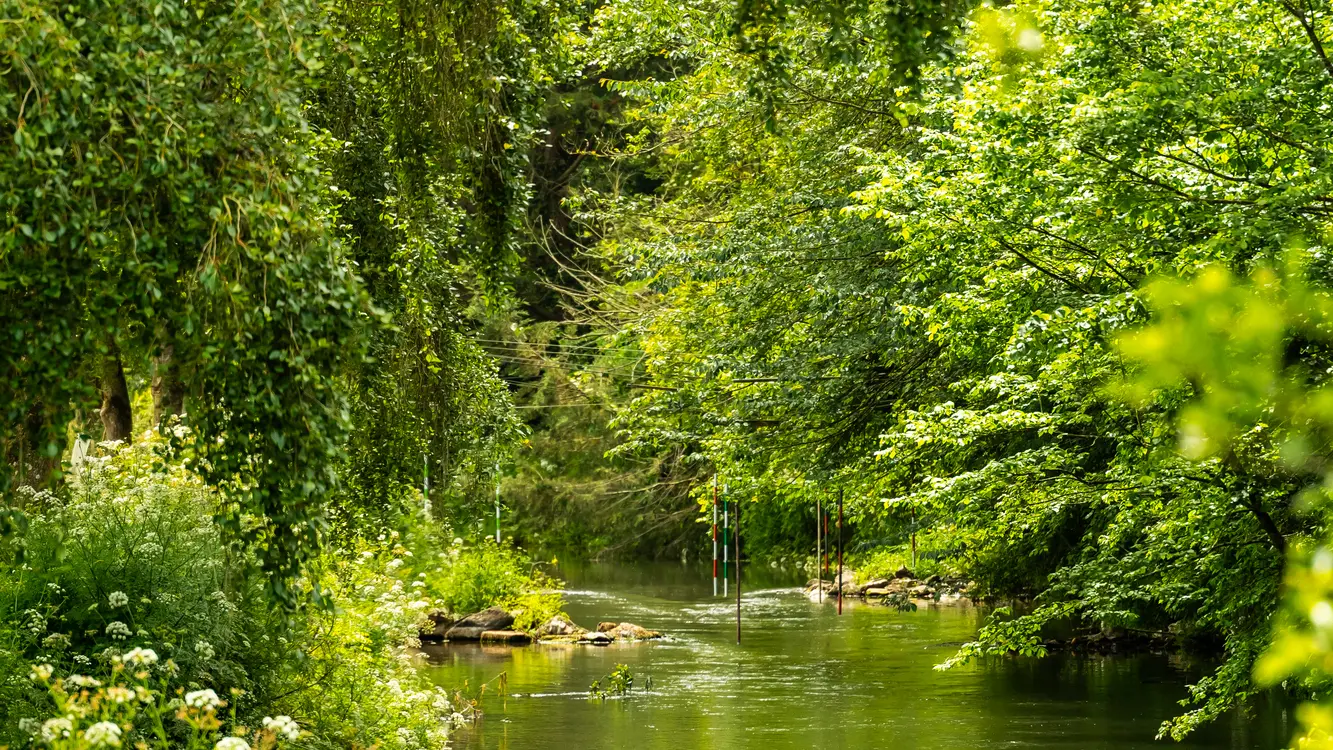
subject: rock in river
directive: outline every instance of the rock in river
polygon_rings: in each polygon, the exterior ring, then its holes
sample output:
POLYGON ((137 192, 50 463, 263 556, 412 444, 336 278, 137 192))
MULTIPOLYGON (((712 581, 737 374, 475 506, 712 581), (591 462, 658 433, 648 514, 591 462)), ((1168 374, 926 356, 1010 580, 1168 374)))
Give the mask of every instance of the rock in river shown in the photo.
POLYGON ((579 641, 586 644, 606 646, 613 642, 613 638, 605 632, 588 632, 579 637, 579 641))
POLYGON ((445 633, 445 638, 452 641, 473 641, 480 640, 483 633, 487 631, 504 631, 514 623, 514 616, 500 607, 493 607, 470 615, 462 619, 445 633))
POLYGON ((578 635, 587 631, 577 626, 563 616, 555 615, 543 625, 540 631, 540 635, 547 636, 557 636, 578 635))
POLYGON ((881 578, 869 581, 859 587, 858 593, 862 595, 870 595, 869 592, 872 589, 883 589, 889 586, 890 580, 881 578))
POLYGON ((660 632, 649 630, 633 623, 623 622, 617 625, 614 629, 607 631, 607 634, 619 639, 627 639, 632 640, 661 638, 662 634, 660 632))
POLYGON ((504 630, 489 630, 481 633, 480 640, 484 643, 502 643, 512 645, 523 645, 531 642, 532 638, 529 634, 520 631, 504 630))
POLYGON ((438 643, 444 640, 447 632, 455 623, 454 619, 445 612, 437 609, 427 613, 427 624, 422 627, 419 634, 421 642, 438 643))

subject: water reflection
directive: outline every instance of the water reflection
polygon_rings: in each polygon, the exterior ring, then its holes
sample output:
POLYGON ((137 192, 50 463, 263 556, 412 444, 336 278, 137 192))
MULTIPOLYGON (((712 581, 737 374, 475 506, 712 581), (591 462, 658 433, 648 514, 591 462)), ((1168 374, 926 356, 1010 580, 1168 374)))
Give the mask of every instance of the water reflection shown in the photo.
POLYGON ((440 647, 433 654, 432 678, 448 687, 489 685, 481 722, 456 738, 456 747, 479 750, 519 750, 603 748, 756 748, 930 748, 938 750, 1013 747, 1118 750, 1171 747, 1270 750, 1281 747, 1288 731, 1283 711, 1269 709, 1249 718, 1236 716, 1179 744, 1153 741, 1159 723, 1176 712, 1191 666, 1166 656, 999 660, 940 673, 932 668, 975 632, 981 613, 968 605, 929 607, 908 614, 850 601, 840 617, 832 605, 811 602, 796 588, 797 574, 758 567, 747 570, 742 645, 735 644, 735 601, 711 598, 711 581, 699 566, 639 564, 568 566, 558 572, 569 582, 569 614, 588 628, 603 620, 629 621, 670 634, 669 640, 604 647, 549 645, 515 648, 467 645, 440 647), (587 687, 620 663, 632 666, 639 689, 625 699, 590 700, 587 687), (508 698, 493 694, 498 674, 507 674, 508 698), (652 690, 641 689, 651 675, 652 690))

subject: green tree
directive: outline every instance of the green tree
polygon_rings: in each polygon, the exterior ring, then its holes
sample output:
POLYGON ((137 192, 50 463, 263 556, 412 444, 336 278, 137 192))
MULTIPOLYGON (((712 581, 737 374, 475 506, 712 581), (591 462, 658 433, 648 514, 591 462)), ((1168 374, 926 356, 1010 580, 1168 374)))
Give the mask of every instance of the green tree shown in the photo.
POLYGON ((0 277, 4 387, 0 389, 8 488, 16 481, 41 483, 57 472, 71 418, 92 411, 101 390, 108 438, 126 438, 124 353, 132 349, 169 360, 193 402, 194 464, 210 481, 226 487, 232 506, 222 514, 243 537, 264 543, 263 565, 282 577, 293 573, 322 533, 320 507, 336 483, 330 467, 346 440, 347 408, 332 377, 345 363, 360 358, 359 332, 370 314, 364 292, 341 244, 331 232, 329 189, 314 158, 322 142, 303 116, 304 97, 324 63, 321 47, 327 26, 319 7, 310 3, 42 3, 14 0, 3 5, 5 74, 0 100, 8 152, 0 162, 5 185, 0 277))
MULTIPOLYGON (((782 13, 784 74, 756 92, 764 61, 737 44, 720 3, 610 4, 599 16, 598 53, 611 62, 662 56, 672 61, 671 75, 607 83, 637 104, 626 116, 646 125, 625 158, 649 169, 662 186, 647 196, 588 191, 580 197, 613 227, 595 251, 619 272, 607 300, 639 300, 615 320, 638 337, 651 385, 619 416, 628 436, 623 450, 654 456, 684 443, 770 513, 798 518, 830 484, 844 487, 862 541, 901 537, 906 510, 930 521, 949 563, 972 575, 991 595, 1035 597, 1037 608, 1025 617, 992 623, 961 655, 1043 652, 1043 626, 1058 619, 1086 628, 1172 629, 1188 642, 1221 642, 1227 659, 1194 689, 1195 709, 1162 729, 1176 738, 1254 693, 1250 667, 1267 642, 1286 550, 1323 527, 1322 517, 1295 502, 1316 474, 1283 462, 1272 430, 1247 433, 1202 462, 1176 452, 1174 421, 1191 391, 1172 387, 1131 405, 1107 393, 1129 367, 1112 342, 1150 318, 1141 286, 1159 275, 1191 275, 1210 262, 1243 271, 1273 261, 1293 242, 1311 246, 1311 279, 1329 281, 1322 255, 1329 192, 1324 107, 1330 93, 1321 22, 1296 5, 1262 2, 1181 2, 1125 7, 1061 1, 978 8, 939 55, 903 80, 899 58, 866 35, 863 54, 830 61, 819 48, 838 22, 816 7, 794 5, 782 13)), ((1328 368, 1326 348, 1295 338, 1284 353, 1314 376, 1328 368)))

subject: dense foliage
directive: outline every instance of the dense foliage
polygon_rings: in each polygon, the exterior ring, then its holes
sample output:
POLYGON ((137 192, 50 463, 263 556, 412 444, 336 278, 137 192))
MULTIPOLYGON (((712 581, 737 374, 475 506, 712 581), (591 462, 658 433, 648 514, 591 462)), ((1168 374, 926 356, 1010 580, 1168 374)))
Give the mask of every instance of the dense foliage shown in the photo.
POLYGON ((533 627, 560 610, 559 589, 509 547, 472 545, 471 523, 521 431, 496 365, 471 338, 472 318, 502 304, 525 224, 543 94, 567 66, 573 11, 558 1, 444 2, 52 2, 0 2, 0 206, 0 744, 62 748, 134 745, 161 747, 440 747, 468 704, 415 674, 412 649, 428 612, 499 605, 522 609, 520 624, 533 627))
MULTIPOLYGON (((1113 342, 1151 318, 1143 287, 1159 275, 1192 277, 1211 263, 1245 273, 1297 246, 1309 249, 1308 276, 1318 285, 1330 281, 1323 247, 1331 174, 1325 152, 1330 83, 1323 16, 1298 4, 1230 1, 1103 4, 1064 0, 976 8, 931 55, 904 67, 895 31, 873 21, 886 5, 782 4, 765 57, 738 41, 730 3, 612 2, 597 12, 592 59, 608 72, 661 63, 646 75, 607 75, 606 86, 627 98, 624 121, 635 124, 607 169, 651 176, 652 190, 610 189, 591 181, 568 202, 591 227, 590 253, 614 278, 581 307, 642 350, 635 397, 617 411, 625 455, 660 456, 684 448, 701 475, 712 469, 757 506, 747 515, 772 529, 767 543, 805 548, 812 542, 814 499, 844 489, 860 545, 894 545, 919 528, 934 558, 973 577, 990 595, 1036 599, 1025 617, 994 622, 959 657, 996 652, 1042 653, 1042 626, 1057 619, 1084 627, 1172 631, 1186 643, 1225 650, 1223 665, 1194 688, 1193 710, 1162 728, 1176 738, 1254 693, 1250 667, 1267 645, 1286 553, 1324 531, 1323 513, 1296 501, 1319 472, 1282 459, 1283 432, 1269 422, 1237 434, 1224 451, 1198 451, 1199 427, 1187 422, 1178 452, 1175 421, 1194 393, 1216 408, 1201 381, 1159 380, 1147 392, 1116 390, 1136 372, 1113 342), (856 37, 858 55, 825 55, 847 33, 856 37)), ((1310 337, 1290 335, 1277 355, 1317 384, 1328 369, 1326 346, 1310 337)), ((1209 365, 1223 371, 1233 361, 1218 353, 1209 365)))
POLYGON ((460 576, 467 561, 435 560, 421 566, 395 535, 324 553, 312 561, 311 570, 338 604, 335 610, 307 608, 291 616, 272 610, 265 595, 265 578, 250 555, 228 553, 211 518, 220 499, 198 476, 178 467, 163 469, 150 443, 131 447, 119 446, 77 468, 65 493, 35 495, 27 533, 0 546, 0 659, 0 743, 19 746, 41 734, 37 728, 49 720, 70 719, 73 745, 93 724, 108 720, 156 746, 199 746, 191 733, 204 727, 171 720, 175 707, 158 706, 164 743, 156 743, 148 705, 135 698, 115 716, 52 703, 49 684, 92 709, 126 703, 98 693, 141 671, 146 676, 129 680, 169 701, 179 688, 209 691, 227 702, 228 726, 260 727, 263 716, 294 716, 310 741, 344 746, 354 742, 404 748, 437 747, 468 705, 427 684, 408 657, 425 613, 446 604, 430 593, 442 575, 460 576), (153 653, 151 664, 133 661, 145 649, 153 653), (21 564, 14 559, 17 549, 26 551, 21 564))
MULTIPOLYGON (((408 689, 401 654, 427 607, 520 609, 531 627, 559 610, 556 586, 488 536, 494 486, 518 516, 510 534, 590 552, 674 554, 699 542, 698 505, 708 503, 713 475, 745 503, 749 555, 809 552, 816 501, 845 495, 855 551, 871 570, 904 561, 909 533, 929 568, 974 578, 981 593, 1031 604, 994 620, 951 663, 1002 652, 1039 655, 1049 625, 1175 633, 1183 645, 1221 650, 1221 666, 1193 688, 1189 712, 1162 727, 1176 739, 1272 684, 1321 695, 1328 673, 1328 304, 1332 68, 1327 7, 1288 0, 1020 1, 1002 5, 920 0, 0 1, 0 731, 15 737, 54 705, 72 717, 101 690, 237 689, 232 709, 250 723, 292 715, 326 744, 429 746, 453 703, 430 689, 408 689), (1293 585, 1275 647, 1270 646, 1284 566, 1293 585)), ((51 725, 47 744, 107 734, 134 716, 101 716, 88 726, 51 725)), ((187 745, 213 742, 222 705, 198 706, 187 745)), ((1313 743, 1333 715, 1307 709, 1313 743)))
POLYGON ((0 492, 21 485, 54 486, 73 436, 120 440, 183 415, 198 438, 185 459, 230 501, 218 509, 231 537, 258 548, 275 596, 290 605, 298 598, 286 585, 326 538, 329 504, 346 531, 391 523, 433 472, 441 517, 463 513, 518 435, 505 389, 489 359, 465 337, 467 307, 502 291, 527 206, 527 157, 535 142, 536 102, 564 64, 567 11, 553 3, 405 5, 393 9, 378 3, 79 3, 54 6, 17 0, 3 7, 5 74, 0 103, 6 130, 4 246, 0 274, 4 377, 0 439, 7 459, 0 492), (152 420, 132 402, 151 382, 152 420))

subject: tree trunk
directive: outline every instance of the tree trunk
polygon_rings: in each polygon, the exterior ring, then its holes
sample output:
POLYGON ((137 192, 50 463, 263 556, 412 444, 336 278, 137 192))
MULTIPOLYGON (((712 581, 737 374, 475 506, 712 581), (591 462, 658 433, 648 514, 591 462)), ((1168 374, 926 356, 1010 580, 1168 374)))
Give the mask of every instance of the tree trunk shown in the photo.
POLYGON ((174 345, 168 344, 163 347, 159 356, 154 359, 155 370, 151 386, 153 401, 153 421, 156 426, 162 426, 164 421, 183 412, 184 386, 180 377, 180 367, 174 356, 174 345))
POLYGON ((133 427, 131 405, 123 369, 118 350, 113 346, 104 361, 101 382, 102 405, 99 411, 104 431, 103 439, 108 441, 129 440, 133 427))

